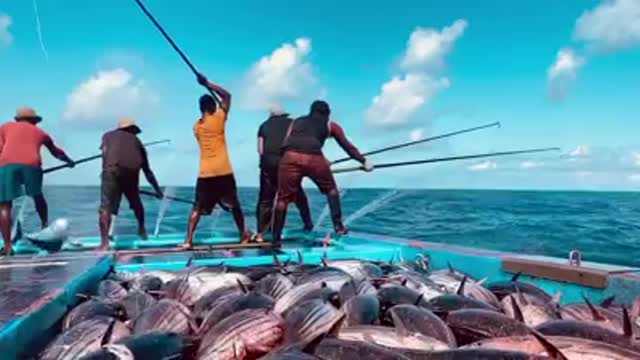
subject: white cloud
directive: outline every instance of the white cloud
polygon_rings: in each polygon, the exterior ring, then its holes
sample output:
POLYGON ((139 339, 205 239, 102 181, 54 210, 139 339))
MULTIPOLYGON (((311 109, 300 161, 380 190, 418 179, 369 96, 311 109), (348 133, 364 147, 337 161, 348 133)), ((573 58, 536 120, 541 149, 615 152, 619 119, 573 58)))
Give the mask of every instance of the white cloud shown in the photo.
POLYGON ((544 166, 544 163, 539 161, 527 160, 529 161, 523 161, 520 166, 521 166, 522 169, 529 169, 540 168, 544 166))
POLYGON ((417 141, 421 140, 425 138, 425 129, 423 128, 415 128, 417 129, 413 129, 409 134, 409 137, 410 141, 417 141))
POLYGON ((76 87, 67 98, 67 103, 63 118, 68 121, 72 121, 78 124, 93 125, 101 126, 105 124, 112 125, 122 116, 133 116, 137 114, 148 113, 150 107, 158 103, 158 99, 145 85, 141 80, 134 81, 132 75, 126 70, 122 68, 100 71, 76 87))
POLYGON ((557 100, 562 100, 569 92, 578 75, 579 70, 585 63, 585 59, 575 53, 573 49, 565 48, 558 51, 555 62, 548 70, 547 78, 548 82, 548 90, 550 98, 557 100))
POLYGON ((13 35, 9 32, 9 28, 12 23, 12 19, 6 14, 0 12, 0 47, 6 46, 10 45, 13 41, 13 35))
POLYGON ((408 74, 403 77, 395 76, 388 82, 383 84, 380 95, 373 98, 372 103, 366 114, 367 120, 371 125, 379 127, 394 127, 402 125, 408 122, 409 118, 421 107, 429 102, 433 96, 443 89, 448 88, 450 84, 447 78, 436 79, 424 74, 408 74))
POLYGON ((579 157, 588 157, 592 154, 591 147, 588 145, 578 145, 576 148, 569 153, 569 156, 574 158, 579 157))
POLYGON ((591 11, 587 11, 577 20, 574 35, 574 39, 588 42, 596 48, 600 50, 611 51, 640 45, 640 1, 636 0, 603 0, 601 4, 591 11))
POLYGON ((493 161, 488 160, 486 161, 474 164, 468 166, 468 169, 472 171, 486 171, 493 170, 497 169, 497 163, 493 161))
POLYGON ((430 28, 418 28, 411 34, 407 44, 406 52, 402 60, 401 65, 405 70, 412 70, 428 68, 433 69, 441 68, 444 64, 444 58, 452 49, 457 39, 462 36, 467 26, 467 20, 460 19, 455 21, 452 25, 444 28, 440 31, 430 28))
POLYGON ((269 55, 263 57, 249 69, 245 79, 246 95, 245 106, 250 109, 260 110, 265 109, 273 102, 280 102, 285 99, 299 97, 312 85, 316 82, 312 67, 308 59, 312 49, 311 40, 307 38, 297 38, 294 44, 286 43, 276 49, 269 55))

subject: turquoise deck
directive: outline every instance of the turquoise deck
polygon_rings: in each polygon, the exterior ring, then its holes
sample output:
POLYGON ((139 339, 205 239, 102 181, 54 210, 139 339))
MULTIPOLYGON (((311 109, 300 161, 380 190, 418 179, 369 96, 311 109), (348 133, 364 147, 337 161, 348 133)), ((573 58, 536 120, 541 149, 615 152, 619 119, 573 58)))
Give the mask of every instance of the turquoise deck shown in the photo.
MULTIPOLYGON (((0 322, 0 348, 13 358, 27 354, 26 349, 33 349, 63 315, 67 308, 77 302, 76 294, 91 292, 96 280, 104 276, 112 264, 116 269, 134 271, 158 269, 177 270, 184 268, 190 258, 194 265, 214 265, 222 263, 237 266, 247 266, 273 263, 273 252, 269 249, 219 249, 211 251, 157 253, 157 249, 172 248, 183 242, 183 234, 173 234, 142 241, 133 236, 116 237, 114 248, 123 250, 113 252, 114 256, 107 256, 88 251, 55 254, 29 257, 21 256, 11 259, 0 260, 0 280, 6 277, 6 269, 16 270, 8 265, 17 263, 34 264, 45 261, 54 262, 64 260, 70 263, 92 258, 93 264, 82 269, 70 279, 49 279, 57 286, 52 286, 51 294, 42 298, 37 306, 32 306, 25 312, 13 314, 14 318, 6 322, 0 322), (150 251, 128 251, 137 249, 150 251)), ((508 257, 532 258, 527 256, 447 246, 446 245, 366 234, 354 233, 334 241, 330 247, 321 247, 321 241, 325 233, 303 235, 296 232, 289 232, 284 246, 276 252, 282 261, 290 258, 297 261, 299 251, 307 263, 319 263, 324 256, 333 259, 356 258, 370 260, 413 259, 417 254, 429 255, 433 269, 446 268, 448 263, 477 278, 488 278, 490 282, 509 279, 514 275, 502 271, 502 259, 508 257)), ((552 294, 562 292, 562 303, 580 302, 584 293, 596 302, 615 294, 618 301, 632 302, 640 292, 640 268, 634 268, 584 262, 583 265, 609 272, 609 283, 606 289, 587 288, 573 284, 523 277, 522 280, 533 282, 552 294)), ((237 243, 237 236, 231 232, 198 237, 196 244, 207 245, 216 245, 237 243)), ((89 249, 98 245, 98 238, 80 239, 81 249, 89 249)), ((566 262, 566 259, 535 257, 535 259, 551 262, 566 262)), ((5 303, 5 290, 0 297, 0 303, 5 303)), ((20 287, 18 279, 13 285, 8 277, 10 285, 20 287)))

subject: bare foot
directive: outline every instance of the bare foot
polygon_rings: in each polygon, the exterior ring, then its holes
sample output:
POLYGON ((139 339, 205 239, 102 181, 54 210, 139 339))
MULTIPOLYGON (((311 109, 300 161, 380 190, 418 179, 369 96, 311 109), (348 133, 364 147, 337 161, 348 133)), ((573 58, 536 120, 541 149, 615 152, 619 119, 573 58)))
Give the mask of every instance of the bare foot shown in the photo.
POLYGON ((252 232, 248 230, 246 230, 242 233, 241 238, 241 244, 246 244, 250 242, 252 237, 252 232))
POLYGON ((109 251, 109 246, 108 244, 106 245, 101 245, 95 249, 97 250, 95 251, 109 251))
POLYGON ((186 242, 184 243, 179 245, 178 248, 182 250, 189 250, 193 249, 193 245, 190 243, 186 242))
POLYGON ((255 236, 254 241, 257 243, 263 243, 264 241, 263 235, 259 233, 255 236))

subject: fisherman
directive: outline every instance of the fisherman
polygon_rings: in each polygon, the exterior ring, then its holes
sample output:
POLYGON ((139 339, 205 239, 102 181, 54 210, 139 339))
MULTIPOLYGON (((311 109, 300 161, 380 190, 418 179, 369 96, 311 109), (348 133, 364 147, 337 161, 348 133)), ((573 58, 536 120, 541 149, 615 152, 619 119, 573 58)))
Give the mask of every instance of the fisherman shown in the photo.
POLYGON ((342 128, 336 123, 330 120, 330 108, 328 103, 319 100, 312 103, 309 114, 297 119, 291 123, 284 145, 284 153, 279 168, 278 196, 274 219, 274 245, 279 246, 281 241, 281 235, 284 224, 288 204, 294 200, 305 176, 310 178, 327 198, 335 232, 338 236, 347 234, 347 230, 342 223, 342 219, 339 192, 334 178, 330 168, 330 162, 324 157, 322 149, 327 138, 333 137, 345 152, 353 159, 362 163, 365 171, 373 171, 373 166, 346 137, 342 128))
POLYGON ((231 94, 223 88, 208 81, 204 75, 198 74, 197 79, 199 84, 211 91, 219 99, 219 108, 213 96, 207 94, 200 97, 199 104, 202 117, 196 121, 194 128, 194 134, 198 142, 200 150, 200 160, 199 173, 196 186, 196 203, 191 212, 189 219, 185 243, 180 246, 184 249, 189 249, 193 247, 193 237, 201 215, 210 215, 217 203, 225 210, 231 212, 240 235, 240 241, 245 244, 251 240, 252 233, 245 228, 244 216, 240 205, 233 171, 227 150, 225 132, 226 123, 231 103, 231 94))
MULTIPOLYGON (((278 105, 274 105, 271 109, 269 118, 261 124, 258 133, 258 152, 260 156, 260 183, 259 198, 257 207, 258 231, 256 238, 256 242, 262 242, 264 233, 271 230, 272 217, 273 209, 277 191, 278 181, 278 168, 282 152, 282 146, 289 127, 293 120, 278 105)), ((308 232, 313 231, 313 223, 312 223, 308 200, 301 186, 300 186, 297 191, 294 201, 300 213, 304 226, 304 230, 308 232)))
POLYGON ((0 126, 0 228, 4 241, 4 248, 5 254, 10 255, 12 250, 11 237, 11 217, 12 201, 22 195, 22 185, 26 194, 34 199, 35 207, 41 221, 41 226, 44 230, 48 225, 48 206, 42 190, 43 180, 42 162, 40 153, 40 149, 44 145, 55 158, 67 163, 69 167, 74 167, 74 161, 68 157, 64 151, 56 146, 50 136, 36 125, 42 121, 42 117, 38 115, 34 109, 26 107, 17 110, 15 117, 15 122, 8 122, 0 126))
POLYGON ((139 188, 139 175, 141 169, 147 181, 153 188, 158 198, 162 198, 162 191, 150 167, 146 151, 138 136, 141 131, 132 119, 122 117, 116 129, 106 132, 102 138, 101 151, 102 149, 101 202, 99 214, 99 223, 101 238, 101 244, 98 250, 109 250, 109 232, 113 216, 118 214, 121 199, 123 194, 127 199, 130 207, 136 218, 138 226, 138 234, 141 238, 146 240, 148 236, 145 224, 144 207, 140 197, 139 188))

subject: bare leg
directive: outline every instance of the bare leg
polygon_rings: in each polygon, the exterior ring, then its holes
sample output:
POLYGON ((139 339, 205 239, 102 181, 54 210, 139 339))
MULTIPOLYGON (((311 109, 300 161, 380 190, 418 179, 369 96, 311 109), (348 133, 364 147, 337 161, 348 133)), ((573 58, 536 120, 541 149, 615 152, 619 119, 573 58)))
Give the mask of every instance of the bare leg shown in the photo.
POLYGON ((101 244, 97 250, 101 251, 105 251, 109 249, 109 231, 111 224, 112 217, 110 211, 105 209, 101 209, 99 213, 99 223, 101 239, 101 244))
POLYGON ((4 251, 7 256, 11 255, 12 250, 11 235, 11 214, 12 202, 2 202, 0 205, 0 230, 2 234, 4 241, 4 251))
POLYGON ((147 240, 148 238, 147 232, 145 224, 145 218, 144 209, 142 205, 142 203, 138 204, 140 205, 136 204, 132 209, 137 220, 138 226, 138 233, 140 237, 144 240, 147 240))
POLYGON ((327 195, 328 204, 330 209, 331 216, 335 231, 338 236, 343 235, 347 235, 348 231, 344 226, 342 222, 342 217, 340 201, 340 197, 339 193, 337 189, 332 189, 327 195))
POLYGON ((245 228, 245 222, 243 213, 241 208, 238 203, 231 211, 237 228, 239 232, 240 236, 241 243, 248 243, 251 239, 251 232, 245 228))
POLYGON ((189 249, 193 247, 193 238, 198 224, 201 216, 199 209, 193 208, 190 214, 189 219, 187 233, 187 237, 184 244, 180 246, 185 249, 189 249))
POLYGON ((48 205, 46 200, 43 194, 33 197, 36 210, 40 218, 41 222, 41 226, 44 230, 48 225, 48 205))

